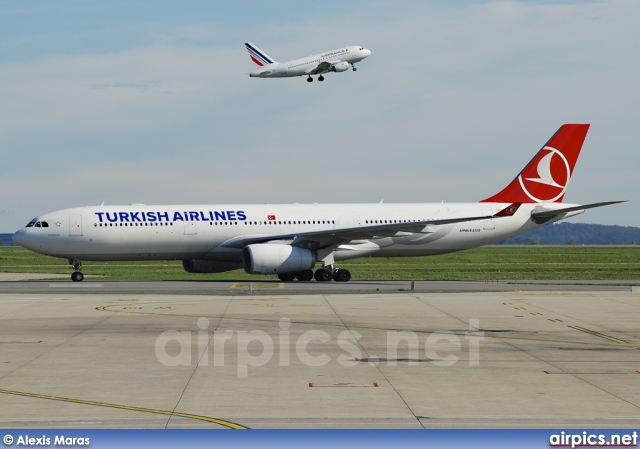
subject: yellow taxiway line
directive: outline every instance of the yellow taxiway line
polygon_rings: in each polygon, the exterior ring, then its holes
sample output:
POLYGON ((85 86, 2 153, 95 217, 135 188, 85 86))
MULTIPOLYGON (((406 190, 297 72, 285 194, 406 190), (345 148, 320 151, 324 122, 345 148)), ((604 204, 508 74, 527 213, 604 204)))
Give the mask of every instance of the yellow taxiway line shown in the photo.
POLYGON ((23 392, 0 389, 0 394, 5 394, 51 400, 88 405, 120 409, 124 410, 141 412, 180 417, 199 420, 214 423, 228 428, 237 429, 248 429, 245 426, 225 420, 199 415, 161 410, 107 403, 69 398, 45 395, 23 392))

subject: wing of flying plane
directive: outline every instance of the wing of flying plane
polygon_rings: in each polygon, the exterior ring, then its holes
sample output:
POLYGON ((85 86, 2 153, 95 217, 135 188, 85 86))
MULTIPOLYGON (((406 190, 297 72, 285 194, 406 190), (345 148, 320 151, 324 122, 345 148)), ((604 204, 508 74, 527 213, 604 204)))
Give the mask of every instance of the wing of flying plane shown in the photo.
POLYGON ((397 223, 381 224, 326 230, 287 234, 255 236, 257 235, 235 237, 225 242, 221 246, 232 248, 242 248, 248 245, 273 241, 287 241, 290 245, 316 249, 329 247, 358 240, 408 235, 408 233, 429 233, 434 231, 429 229, 430 226, 482 220, 510 216, 516 212, 522 203, 514 203, 494 215, 440 219, 397 223))
POLYGON ((305 70, 306 73, 310 75, 315 75, 329 72, 332 66, 337 63, 342 62, 338 60, 336 61, 324 61, 320 63, 315 67, 305 70))

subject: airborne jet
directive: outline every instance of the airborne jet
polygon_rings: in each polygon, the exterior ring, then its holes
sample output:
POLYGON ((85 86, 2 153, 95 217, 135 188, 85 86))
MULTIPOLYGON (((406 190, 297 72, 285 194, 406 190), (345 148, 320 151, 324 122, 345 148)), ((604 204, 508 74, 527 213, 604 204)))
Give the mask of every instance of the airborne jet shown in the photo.
POLYGON ((244 43, 252 61, 260 68, 250 74, 250 77, 271 78, 277 78, 303 76, 307 76, 307 82, 313 82, 312 75, 318 75, 318 81, 324 81, 323 74, 331 72, 342 72, 347 70, 351 67, 353 71, 356 71, 355 63, 360 62, 371 54, 371 51, 360 46, 350 46, 294 60, 284 63, 278 63, 257 47, 251 43, 244 43))

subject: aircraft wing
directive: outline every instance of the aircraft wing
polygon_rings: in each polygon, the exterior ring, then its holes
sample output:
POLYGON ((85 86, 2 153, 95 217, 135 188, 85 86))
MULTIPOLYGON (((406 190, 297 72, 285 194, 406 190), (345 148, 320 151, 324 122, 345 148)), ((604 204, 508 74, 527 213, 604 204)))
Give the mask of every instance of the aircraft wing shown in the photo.
POLYGON ((307 69, 305 72, 310 75, 315 75, 323 73, 327 73, 332 66, 334 64, 341 61, 324 61, 319 64, 316 67, 307 69))
POLYGON ((225 242, 220 246, 232 248, 242 248, 250 244, 263 243, 274 241, 281 241, 296 246, 313 249, 325 248, 342 244, 357 240, 369 239, 407 235, 411 233, 431 233, 429 226, 450 224, 496 218, 513 215, 522 203, 514 203, 494 215, 450 218, 408 222, 370 225, 345 228, 286 234, 239 236, 225 242))

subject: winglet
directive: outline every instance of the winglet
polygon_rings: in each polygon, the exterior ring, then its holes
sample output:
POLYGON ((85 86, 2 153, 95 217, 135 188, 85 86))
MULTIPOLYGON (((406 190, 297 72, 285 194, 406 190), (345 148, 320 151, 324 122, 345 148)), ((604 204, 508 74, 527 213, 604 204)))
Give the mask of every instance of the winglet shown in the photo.
POLYGON ((521 202, 517 202, 508 206, 495 214, 493 217, 506 217, 513 216, 517 211, 523 203, 521 202))

